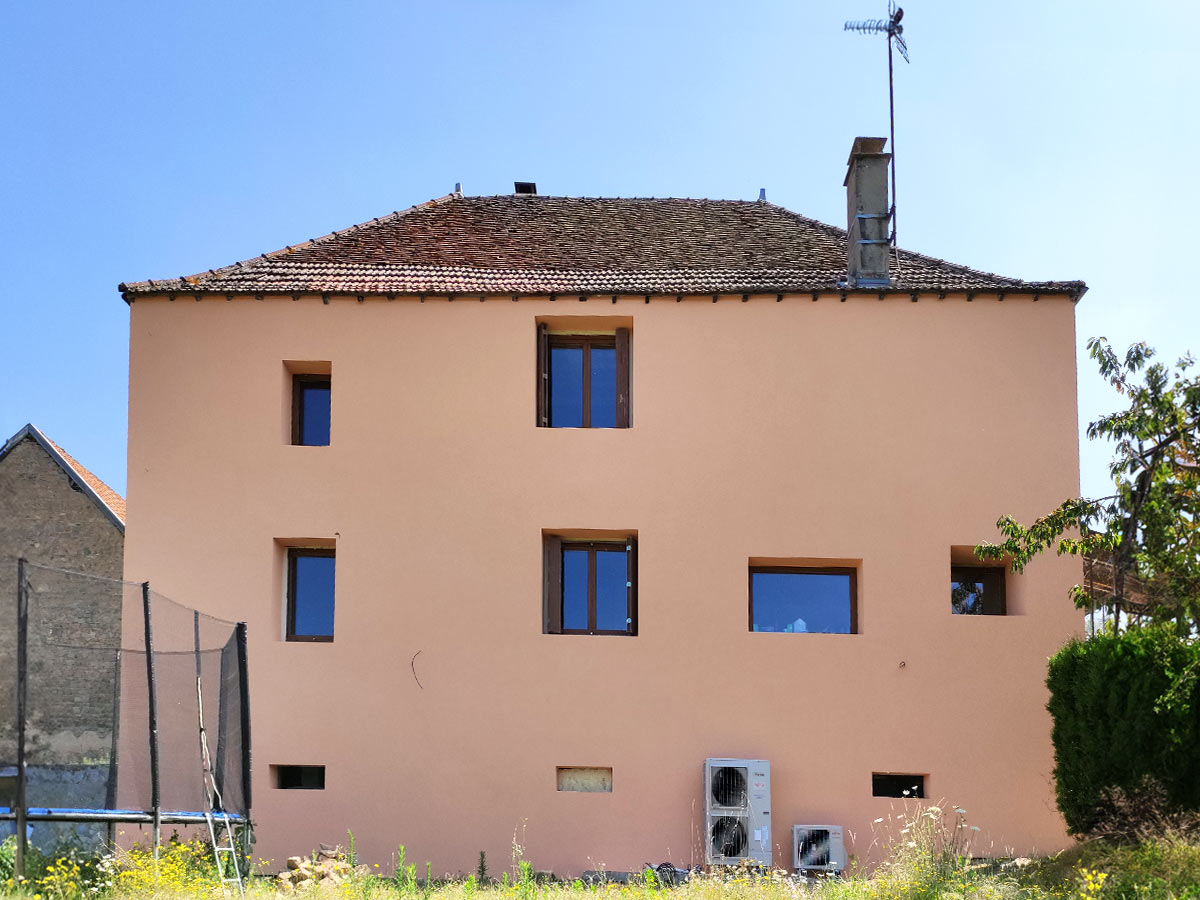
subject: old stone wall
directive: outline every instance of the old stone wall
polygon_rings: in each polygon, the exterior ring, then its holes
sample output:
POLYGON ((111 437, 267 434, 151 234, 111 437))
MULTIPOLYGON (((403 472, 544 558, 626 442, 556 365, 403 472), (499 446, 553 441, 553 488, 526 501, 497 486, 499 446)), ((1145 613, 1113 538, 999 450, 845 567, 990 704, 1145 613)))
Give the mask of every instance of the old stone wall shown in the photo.
MULTIPOLYGON (((121 623, 121 590, 119 584, 31 569, 28 718, 28 747, 30 766, 105 765, 111 754, 121 623)), ((116 580, 122 575, 124 537, 120 529, 71 479, 36 440, 27 436, 0 461, 0 674, 0 769, 13 764, 15 751, 16 611, 17 559, 116 580)))

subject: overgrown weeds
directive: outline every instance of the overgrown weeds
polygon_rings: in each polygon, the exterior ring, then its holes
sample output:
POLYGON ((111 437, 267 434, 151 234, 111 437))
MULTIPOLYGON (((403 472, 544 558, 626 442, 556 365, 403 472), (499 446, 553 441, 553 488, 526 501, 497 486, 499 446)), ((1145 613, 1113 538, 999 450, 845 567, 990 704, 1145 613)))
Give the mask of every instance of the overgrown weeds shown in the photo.
MULTIPOLYGON (((428 861, 421 879, 403 844, 398 847, 391 878, 359 874, 338 883, 295 891, 314 900, 665 900, 1200 900, 1200 844, 1192 834, 1173 833, 1122 844, 1092 840, 1058 856, 1017 865, 1012 862, 975 858, 977 833, 961 808, 926 805, 902 819, 877 821, 876 845, 884 860, 871 870, 854 863, 840 876, 806 880, 783 871, 744 866, 724 868, 694 875, 678 886, 669 886, 650 869, 619 884, 616 880, 559 881, 539 873, 524 855, 524 842, 513 841, 513 871, 504 871, 498 881, 489 877, 482 853, 475 872, 466 877, 435 880, 428 861)), ((22 886, 11 879, 12 838, 0 845, 0 893, 19 900, 138 900, 161 897, 179 900, 216 900, 223 895, 213 870, 211 849, 200 841, 172 841, 161 847, 157 861, 151 848, 116 849, 99 857, 83 858, 73 851, 47 858, 33 850, 28 856, 30 876, 22 886)), ((255 900, 273 900, 278 896, 273 879, 250 878, 246 892, 255 900)))

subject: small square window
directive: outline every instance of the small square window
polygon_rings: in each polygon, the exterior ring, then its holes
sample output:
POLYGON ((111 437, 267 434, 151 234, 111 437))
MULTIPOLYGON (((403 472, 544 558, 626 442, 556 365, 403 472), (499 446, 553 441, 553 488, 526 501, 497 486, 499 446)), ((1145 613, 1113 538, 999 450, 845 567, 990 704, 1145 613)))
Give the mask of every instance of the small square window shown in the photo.
POLYGON ((294 374, 292 378, 293 406, 292 417, 292 444, 306 446, 328 446, 330 442, 331 396, 331 378, 327 375, 294 374))
POLYGON ((287 641, 332 641, 334 632, 335 550, 328 549, 289 548, 287 552, 288 566, 288 578, 287 641))
POLYGON ((278 765, 271 767, 274 773, 275 786, 280 789, 301 790, 325 790, 325 767, 321 765, 278 765))
POLYGON ((879 797, 921 799, 925 797, 925 774, 872 773, 872 796, 879 797))
POLYGON ((590 634, 635 635, 637 631, 636 600, 636 539, 632 536, 620 541, 573 541, 549 534, 544 540, 544 632, 559 634, 590 634))
POLYGON ((750 631, 774 633, 823 633, 844 634, 857 633, 857 569, 842 567, 759 567, 750 567, 750 631))
POLYGON ((1006 614, 1005 582, 1005 569, 1001 567, 963 566, 951 566, 951 610, 954 615, 995 615, 1002 616, 1006 614))
POLYGON ((619 328, 610 334, 551 334, 544 323, 538 329, 538 426, 564 428, 629 428, 629 328, 619 328))

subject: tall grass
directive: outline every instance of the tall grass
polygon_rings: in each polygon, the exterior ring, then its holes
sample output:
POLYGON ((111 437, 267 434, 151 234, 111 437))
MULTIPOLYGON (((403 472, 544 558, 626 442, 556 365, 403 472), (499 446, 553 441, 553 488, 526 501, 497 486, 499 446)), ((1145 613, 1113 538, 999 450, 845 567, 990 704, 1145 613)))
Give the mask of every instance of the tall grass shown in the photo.
MULTIPOLYGON (((884 860, 871 870, 854 864, 842 876, 808 880, 784 872, 741 867, 712 870, 673 888, 661 885, 650 870, 625 882, 547 880, 515 849, 512 872, 505 871, 499 880, 488 878, 483 860, 467 878, 433 879, 427 863, 422 879, 399 847, 394 878, 363 874, 342 882, 299 890, 289 897, 317 900, 1200 900, 1200 842, 1175 833, 1125 845, 1089 842, 1060 855, 1023 864, 973 859, 975 829, 967 824, 963 810, 927 805, 904 819, 879 823, 875 846, 884 860)), ((0 879, 0 894, 22 900, 215 900, 222 895, 211 870, 211 852, 196 842, 166 844, 156 861, 150 850, 121 850, 87 862, 65 858, 48 862, 23 885, 0 879)), ((271 900, 278 895, 272 878, 251 878, 246 893, 254 900, 271 900)), ((11 855, 12 840, 0 845, 0 870, 11 855)))

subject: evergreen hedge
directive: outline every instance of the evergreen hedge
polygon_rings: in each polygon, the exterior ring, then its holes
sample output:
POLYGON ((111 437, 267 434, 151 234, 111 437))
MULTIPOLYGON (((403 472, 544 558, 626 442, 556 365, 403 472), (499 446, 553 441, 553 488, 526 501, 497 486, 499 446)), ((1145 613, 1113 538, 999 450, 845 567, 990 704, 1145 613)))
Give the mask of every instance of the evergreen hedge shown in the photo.
POLYGON ((1072 834, 1090 834, 1101 822, 1106 801, 1115 790, 1135 798, 1149 783, 1162 787, 1169 808, 1160 812, 1200 811, 1200 659, 1200 642, 1185 640, 1168 627, 1154 626, 1067 643, 1050 661, 1047 683, 1052 695, 1048 706, 1054 720, 1052 736, 1056 758, 1055 776, 1058 805, 1072 834))

